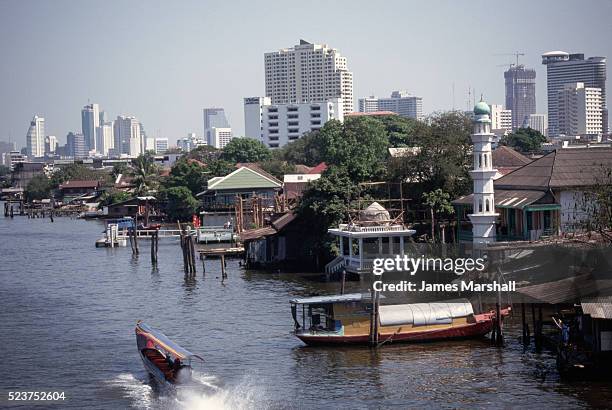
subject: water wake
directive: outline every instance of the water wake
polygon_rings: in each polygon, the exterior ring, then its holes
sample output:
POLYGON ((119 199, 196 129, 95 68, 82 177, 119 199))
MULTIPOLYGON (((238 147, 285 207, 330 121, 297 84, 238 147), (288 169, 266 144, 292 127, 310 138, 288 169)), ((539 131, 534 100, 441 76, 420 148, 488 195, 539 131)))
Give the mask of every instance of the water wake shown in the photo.
POLYGON ((132 403, 132 407, 140 409, 197 410, 203 409, 210 410, 224 410, 229 409, 243 410, 266 407, 263 393, 252 385, 247 378, 237 385, 226 388, 222 388, 218 386, 216 377, 200 373, 194 372, 192 377, 202 388, 195 387, 181 388, 174 392, 163 390, 154 389, 148 382, 138 379, 131 374, 119 374, 110 384, 123 390, 124 394, 132 403))

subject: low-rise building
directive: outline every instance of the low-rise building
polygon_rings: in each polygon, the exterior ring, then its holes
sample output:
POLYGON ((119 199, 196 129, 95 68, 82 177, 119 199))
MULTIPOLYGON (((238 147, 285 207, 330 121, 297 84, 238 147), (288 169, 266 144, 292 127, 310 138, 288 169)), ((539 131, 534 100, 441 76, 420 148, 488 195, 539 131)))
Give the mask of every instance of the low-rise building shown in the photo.
POLYGON ((69 180, 59 185, 58 189, 61 196, 64 202, 68 202, 78 197, 94 194, 99 190, 101 186, 101 182, 97 180, 69 180))

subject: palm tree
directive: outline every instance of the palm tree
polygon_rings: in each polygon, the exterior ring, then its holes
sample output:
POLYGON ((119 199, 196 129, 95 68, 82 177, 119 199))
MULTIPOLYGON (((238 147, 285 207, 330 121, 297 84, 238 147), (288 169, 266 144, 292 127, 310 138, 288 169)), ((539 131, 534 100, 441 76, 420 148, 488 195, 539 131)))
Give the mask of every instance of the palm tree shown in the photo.
MULTIPOLYGON (((148 152, 140 155, 132 161, 132 168, 133 182, 135 186, 135 194, 138 196, 148 195, 154 192, 156 192, 159 184, 158 171, 158 166, 155 164, 153 155, 148 152)), ((149 208, 149 203, 147 198, 145 201, 145 225, 148 226, 149 208)))

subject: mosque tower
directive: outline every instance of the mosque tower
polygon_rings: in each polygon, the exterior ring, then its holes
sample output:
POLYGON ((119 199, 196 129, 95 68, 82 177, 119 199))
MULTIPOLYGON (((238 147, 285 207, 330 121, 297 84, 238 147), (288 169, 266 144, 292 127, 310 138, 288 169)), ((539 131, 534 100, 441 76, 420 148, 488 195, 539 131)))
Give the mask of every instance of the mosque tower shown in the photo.
POLYGON ((492 163, 492 143, 495 135, 491 133, 490 106, 482 100, 476 104, 474 109, 473 132, 471 136, 473 144, 473 169, 471 173, 473 181, 473 213, 468 215, 472 223, 474 246, 495 242, 496 238, 496 219, 498 215, 495 211, 494 192, 494 177, 497 172, 492 163))

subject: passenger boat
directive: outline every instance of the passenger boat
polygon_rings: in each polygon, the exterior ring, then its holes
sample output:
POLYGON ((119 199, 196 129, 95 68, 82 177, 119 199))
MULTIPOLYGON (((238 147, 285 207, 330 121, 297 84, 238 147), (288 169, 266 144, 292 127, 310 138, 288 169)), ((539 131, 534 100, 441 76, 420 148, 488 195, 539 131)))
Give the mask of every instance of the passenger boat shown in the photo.
POLYGON ((193 384, 192 376, 193 368, 196 362, 202 364, 204 360, 199 356, 194 354, 173 342, 164 334, 141 321, 139 321, 136 326, 135 330, 138 350, 146 370, 162 385, 173 386, 193 384))
MULTIPOLYGON (((308 345, 359 344, 403 342, 415 342, 482 337, 493 329, 496 313, 492 311, 480 314, 474 314, 472 304, 466 299, 443 302, 385 305, 380 305, 376 315, 370 294, 351 294, 294 299, 290 301, 295 326, 294 335, 308 345), (373 327, 373 317, 376 323, 373 327)), ((510 307, 500 311, 502 317, 509 315, 510 307)))

